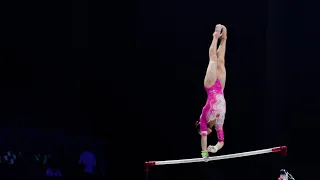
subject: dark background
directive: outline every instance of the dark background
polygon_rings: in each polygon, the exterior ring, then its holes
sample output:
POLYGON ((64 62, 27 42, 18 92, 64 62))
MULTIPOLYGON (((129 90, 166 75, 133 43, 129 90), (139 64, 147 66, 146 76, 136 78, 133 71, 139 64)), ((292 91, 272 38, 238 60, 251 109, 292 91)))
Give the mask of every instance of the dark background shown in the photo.
MULTIPOLYGON (((315 176, 317 168, 317 126, 318 78, 318 30, 316 8, 318 4, 313 1, 298 1, 292 2, 271 0, 267 1, 157 1, 137 0, 135 4, 122 2, 118 4, 90 4, 84 0, 46 3, 42 2, 26 2, 18 4, 2 4, 3 13, 1 49, 1 114, 2 124, 6 126, 36 128, 47 132, 56 131, 73 136, 84 135, 94 138, 104 138, 107 153, 109 158, 107 176, 111 179, 119 179, 124 176, 144 178, 144 161, 179 159, 200 157, 200 138, 194 127, 194 122, 199 118, 206 96, 203 86, 203 81, 208 61, 208 50, 215 24, 220 23, 228 26, 228 37, 226 61, 227 77, 225 96, 227 103, 227 113, 225 123, 225 146, 217 155, 269 148, 281 145, 288 145, 288 157, 282 159, 278 153, 205 163, 153 167, 148 179, 174 179, 178 178, 207 179, 276 179, 281 168, 286 168, 298 179, 307 179, 315 176)), ((215 143, 217 138, 211 137, 210 142, 215 143)))

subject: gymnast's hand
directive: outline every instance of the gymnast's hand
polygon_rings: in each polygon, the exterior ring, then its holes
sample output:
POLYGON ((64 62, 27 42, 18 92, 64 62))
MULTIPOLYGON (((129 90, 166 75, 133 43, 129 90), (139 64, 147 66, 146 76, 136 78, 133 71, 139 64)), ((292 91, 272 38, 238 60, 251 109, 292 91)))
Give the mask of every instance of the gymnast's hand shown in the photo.
POLYGON ((209 155, 208 151, 202 151, 201 153, 203 159, 204 157, 204 161, 207 162, 208 162, 209 155))
POLYGON ((208 152, 212 153, 216 153, 218 151, 218 147, 217 146, 209 145, 207 149, 208 152))

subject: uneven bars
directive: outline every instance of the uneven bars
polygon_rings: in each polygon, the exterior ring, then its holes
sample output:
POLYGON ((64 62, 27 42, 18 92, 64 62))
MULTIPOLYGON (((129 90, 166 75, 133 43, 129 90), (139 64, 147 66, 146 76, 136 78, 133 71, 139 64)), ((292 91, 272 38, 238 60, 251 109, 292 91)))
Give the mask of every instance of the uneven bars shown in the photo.
MULTIPOLYGON (((207 161, 219 160, 223 159, 227 159, 241 157, 250 156, 254 155, 270 153, 281 152, 282 157, 287 155, 287 147, 285 146, 281 146, 279 147, 271 148, 267 149, 252 151, 240 153, 231 154, 218 156, 209 157, 207 161)), ((205 160, 202 158, 194 158, 192 159, 186 159, 176 160, 158 161, 151 161, 145 162, 146 171, 150 170, 149 169, 149 166, 164 165, 174 164, 191 163, 198 162, 202 162, 205 160)))

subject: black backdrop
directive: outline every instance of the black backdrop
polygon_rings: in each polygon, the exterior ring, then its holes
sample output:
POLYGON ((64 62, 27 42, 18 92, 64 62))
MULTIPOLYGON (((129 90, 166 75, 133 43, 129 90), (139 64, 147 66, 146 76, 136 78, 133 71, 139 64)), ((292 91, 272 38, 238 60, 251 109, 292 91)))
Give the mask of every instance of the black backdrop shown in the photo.
MULTIPOLYGON (((143 176, 144 160, 162 160, 199 157, 199 136, 195 133, 193 124, 198 118, 205 101, 205 93, 203 87, 203 80, 208 60, 208 50, 214 25, 218 23, 225 24, 228 28, 228 38, 226 64, 228 73, 225 94, 228 108, 225 126, 226 136, 226 145, 219 155, 266 148, 281 145, 288 145, 288 157, 283 159, 276 155, 267 155, 209 163, 169 166, 153 168, 149 179, 197 178, 212 179, 273 179, 277 178, 280 168, 287 168, 297 179, 314 177, 315 173, 309 173, 317 169, 316 141, 318 127, 317 123, 318 79, 318 46, 317 3, 313 1, 232 1, 153 1, 139 0, 134 3, 118 2, 99 4, 82 1, 46 3, 26 2, 17 6, 11 4, 3 5, 3 12, 7 15, 2 24, 1 59, 1 91, 2 123, 12 126, 29 126, 48 130, 59 129, 67 134, 84 134, 105 139, 109 159, 108 176, 113 178, 143 176)), ((215 143, 215 137, 210 140, 215 143)))

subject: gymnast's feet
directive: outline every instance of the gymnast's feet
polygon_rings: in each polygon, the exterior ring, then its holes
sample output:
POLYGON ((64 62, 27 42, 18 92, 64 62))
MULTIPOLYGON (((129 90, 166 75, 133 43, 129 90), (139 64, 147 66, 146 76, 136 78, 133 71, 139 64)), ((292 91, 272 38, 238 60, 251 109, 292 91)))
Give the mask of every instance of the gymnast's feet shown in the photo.
POLYGON ((221 32, 223 28, 224 27, 220 24, 217 24, 215 28, 215 32, 213 34, 214 38, 219 39, 221 37, 222 33, 221 32))
POLYGON ((222 32, 220 38, 222 40, 226 40, 227 38, 227 29, 224 25, 220 25, 222 26, 222 32))

